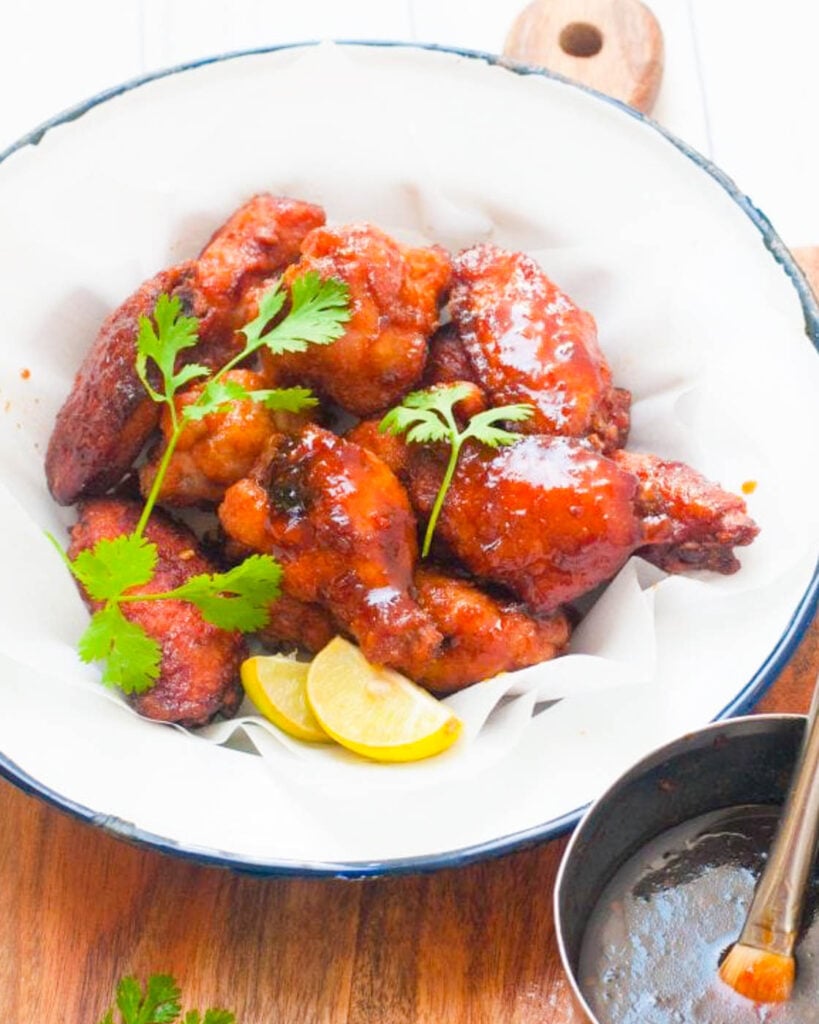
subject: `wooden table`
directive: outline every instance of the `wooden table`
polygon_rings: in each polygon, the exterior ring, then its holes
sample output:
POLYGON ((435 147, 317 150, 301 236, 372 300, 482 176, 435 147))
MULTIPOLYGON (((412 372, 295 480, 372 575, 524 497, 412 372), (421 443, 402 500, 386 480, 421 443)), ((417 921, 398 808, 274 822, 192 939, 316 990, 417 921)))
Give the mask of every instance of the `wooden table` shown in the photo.
MULTIPOLYGON (((236 1012, 238 1024, 374 1024, 520 1022, 524 1024, 576 1024, 554 941, 551 906, 553 882, 566 840, 562 839, 495 860, 429 875, 357 882, 259 879, 199 866, 134 847, 78 822, 0 781, 0 812, 4 826, 0 840, 0 1019, 11 1024, 98 1024, 120 976, 171 972, 182 986, 186 1006, 222 1005, 236 1012)), ((819 621, 815 620, 790 662, 758 709, 805 712, 819 664, 819 621)))

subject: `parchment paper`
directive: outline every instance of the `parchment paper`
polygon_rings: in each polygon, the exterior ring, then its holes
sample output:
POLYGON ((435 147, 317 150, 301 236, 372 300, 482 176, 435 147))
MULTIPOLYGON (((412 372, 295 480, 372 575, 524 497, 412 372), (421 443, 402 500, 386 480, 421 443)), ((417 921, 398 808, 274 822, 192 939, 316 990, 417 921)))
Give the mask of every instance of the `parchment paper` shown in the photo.
MULTIPOLYGON (((6 540, 0 586, 0 658, 22 694, 19 721, 2 744, 19 758, 55 733, 37 724, 37 686, 76 689, 86 725, 89 707, 106 729, 139 736, 171 730, 155 724, 124 725, 134 715, 74 654, 87 614, 43 530, 64 538, 72 512, 55 506, 46 492, 41 462, 54 416, 101 319, 158 268, 195 253, 232 209, 259 189, 322 202, 332 223, 370 220, 405 240, 440 243, 454 250, 486 239, 530 252, 557 283, 594 316, 616 382, 634 393, 631 448, 686 461, 733 491, 753 481, 747 504, 762 531, 733 578, 700 573, 670 578, 633 558, 592 607, 573 638, 570 655, 477 685, 447 700, 467 724, 463 739, 444 756, 412 766, 369 765, 335 747, 313 747, 289 739, 245 707, 239 719, 200 730, 184 756, 219 743, 261 754, 265 777, 248 769, 248 805, 270 791, 271 777, 300 791, 299 818, 326 821, 333 793, 342 795, 348 816, 323 832, 316 857, 420 855, 525 829, 572 809, 647 745, 717 714, 757 670, 785 628, 811 576, 817 553, 817 360, 806 338, 797 294, 747 218, 714 181, 649 128, 563 84, 526 78, 450 55, 323 47, 224 63, 146 85, 48 133, 39 146, 25 148, 0 166, 0 216, 4 335, 0 353, 0 516, 6 540), (402 827, 385 839, 363 794, 382 790, 386 801, 396 788, 426 794, 425 837, 402 827), (490 773, 500 772, 510 791, 486 796, 486 821, 468 824, 439 793, 442 780, 477 795, 490 773), (549 794, 520 780, 549 778, 549 794)), ((79 767, 75 794, 191 844, 215 841, 195 813, 173 823, 120 781, 109 786, 79 767)), ((280 836, 234 826, 219 847, 267 857, 281 854, 280 836)), ((287 855, 311 858, 317 839, 302 820, 288 837, 287 855)), ((226 773, 248 754, 218 747, 226 773)), ((40 772, 58 771, 40 751, 40 772)))

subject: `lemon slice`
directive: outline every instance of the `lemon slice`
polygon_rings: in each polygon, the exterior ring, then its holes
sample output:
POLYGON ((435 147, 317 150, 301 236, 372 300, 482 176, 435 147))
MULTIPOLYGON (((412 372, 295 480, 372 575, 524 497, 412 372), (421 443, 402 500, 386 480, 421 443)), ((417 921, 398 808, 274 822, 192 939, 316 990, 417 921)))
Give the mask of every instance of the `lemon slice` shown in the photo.
POLYGON ((309 666, 281 655, 251 657, 242 663, 240 672, 245 691, 264 717, 295 738, 312 742, 329 742, 329 737, 319 724, 310 708, 306 698, 306 683, 309 666))
POLYGON ((462 723, 449 709, 420 687, 395 671, 371 665, 357 647, 338 636, 317 654, 310 665, 307 678, 307 698, 320 724, 330 736, 342 745, 364 756, 380 761, 412 761, 438 754, 452 745, 461 731, 462 723))

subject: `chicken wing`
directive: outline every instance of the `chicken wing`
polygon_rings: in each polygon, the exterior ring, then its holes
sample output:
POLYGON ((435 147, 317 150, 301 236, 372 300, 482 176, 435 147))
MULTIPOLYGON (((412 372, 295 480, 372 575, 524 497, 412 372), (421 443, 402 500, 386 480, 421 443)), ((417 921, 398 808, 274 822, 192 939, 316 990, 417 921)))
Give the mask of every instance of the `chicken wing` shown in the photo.
POLYGON ((598 345, 594 317, 579 308, 543 272, 534 260, 520 252, 512 252, 484 243, 461 253, 454 261, 450 310, 464 356, 457 353, 457 342, 451 333, 438 340, 434 361, 441 375, 428 382, 453 380, 453 373, 477 383, 486 391, 493 406, 526 401, 534 406, 534 415, 519 428, 525 433, 586 437, 606 451, 622 446, 628 436, 630 393, 613 387, 610 369, 598 345), (465 374, 464 357, 471 371, 465 374))
POLYGON ((425 658, 441 644, 441 635, 411 595, 412 574, 417 554, 416 522, 403 487, 386 465, 365 449, 312 424, 293 436, 277 435, 252 475, 229 487, 218 514, 226 534, 249 550, 273 554, 284 568, 283 591, 291 598, 326 608, 343 629, 351 633, 371 661, 399 668, 412 657, 425 658))
POLYGON ((448 255, 441 247, 411 248, 399 245, 381 230, 369 225, 355 225, 332 229, 323 227, 312 232, 302 243, 302 259, 285 273, 285 283, 312 269, 324 279, 332 277, 345 281, 350 291, 351 316, 343 336, 327 347, 311 347, 308 352, 271 356, 264 351, 265 367, 271 378, 281 383, 307 384, 357 416, 370 415, 395 403, 420 380, 426 359, 427 340, 438 325, 438 312, 448 287, 451 267, 448 255))
MULTIPOLYGON (((238 708, 243 692, 239 677, 239 666, 247 651, 241 633, 224 631, 206 622, 197 608, 185 601, 169 600, 129 603, 121 605, 125 617, 138 624, 160 644, 162 653, 159 679, 151 689, 127 698, 139 713, 149 718, 189 726, 204 725, 219 713, 229 718, 238 708)), ((140 594, 174 589, 195 574, 216 572, 216 568, 200 553, 196 539, 190 531, 156 511, 146 525, 145 538, 157 545, 159 557, 156 571, 150 583, 134 590, 140 594)), ((140 504, 112 497, 85 500, 79 507, 79 520, 72 529, 68 555, 73 560, 81 551, 92 548, 101 538, 113 538, 133 531, 143 510, 140 504)), ((83 592, 84 600, 92 612, 101 607, 83 592)))
POLYGON ((416 571, 414 578, 419 605, 430 614, 445 640, 439 651, 425 661, 404 666, 404 670, 416 681, 437 693, 451 693, 504 671, 513 671, 551 659, 562 652, 568 643, 570 632, 568 620, 561 610, 548 615, 535 615, 508 597, 493 596, 473 583, 437 568, 423 567, 416 571))
MULTIPOLYGON (((585 442, 570 438, 529 436, 499 451, 468 443, 463 450, 436 528, 437 542, 479 578, 499 583, 539 613, 550 612, 612 577, 634 551, 671 571, 704 567, 728 574, 740 567, 732 548, 749 544, 759 531, 739 497, 728 493, 683 464, 666 462, 654 456, 618 451, 608 458, 585 442)), ((443 477, 448 453, 441 448, 405 444, 402 452, 397 438, 387 438, 362 424, 353 436, 384 456, 398 470, 420 517, 429 517, 443 477)))
POLYGON ((242 295, 298 257, 300 240, 311 230, 324 222, 323 210, 311 204, 260 194, 244 205, 214 235, 197 259, 165 270, 144 284, 104 321, 75 378, 71 392, 57 416, 46 455, 46 478, 52 494, 59 504, 71 504, 83 497, 103 493, 119 481, 140 451, 159 419, 159 408, 146 394, 135 368, 136 345, 140 316, 150 316, 160 293, 178 295, 187 314, 200 318, 199 344, 185 353, 187 358, 218 368, 237 350, 233 332, 247 320, 242 295))
POLYGON ((634 453, 622 450, 611 455, 618 466, 634 474, 639 482, 637 508, 649 546, 638 550, 638 554, 671 573, 695 569, 710 570, 725 574, 736 572, 741 567, 732 547, 750 544, 759 531, 755 523, 748 517, 745 501, 735 494, 722 490, 684 463, 664 460, 654 455, 634 453))

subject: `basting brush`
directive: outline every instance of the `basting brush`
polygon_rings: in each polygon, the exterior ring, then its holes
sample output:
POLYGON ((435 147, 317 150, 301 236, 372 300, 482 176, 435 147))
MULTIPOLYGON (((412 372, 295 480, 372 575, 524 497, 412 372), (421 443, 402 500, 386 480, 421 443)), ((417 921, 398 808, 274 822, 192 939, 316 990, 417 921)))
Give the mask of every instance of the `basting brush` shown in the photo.
POLYGON ((780 1002, 789 1000, 795 977, 794 947, 798 934, 806 889, 815 856, 819 826, 819 681, 818 677, 801 747, 788 795, 766 865, 759 880, 741 935, 720 965, 719 974, 722 980, 740 994, 757 1002, 780 1002))

